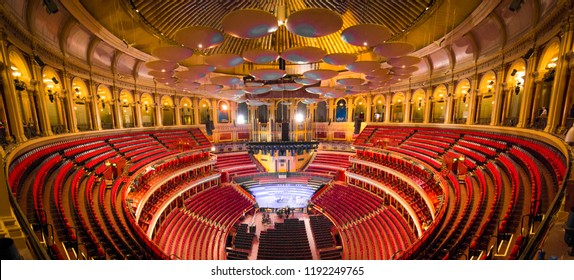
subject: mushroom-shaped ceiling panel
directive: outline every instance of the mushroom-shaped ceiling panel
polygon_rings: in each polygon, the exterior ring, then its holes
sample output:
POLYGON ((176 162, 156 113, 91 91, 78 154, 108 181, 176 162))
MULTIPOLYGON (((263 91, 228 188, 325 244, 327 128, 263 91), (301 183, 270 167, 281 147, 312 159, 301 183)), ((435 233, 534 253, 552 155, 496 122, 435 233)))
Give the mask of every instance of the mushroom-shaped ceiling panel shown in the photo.
POLYGON ((352 72, 368 74, 369 73, 380 68, 380 63, 376 61, 357 61, 346 66, 346 69, 352 72))
POLYGON ((173 62, 179 62, 188 58, 193 55, 193 51, 185 47, 174 45, 165 45, 167 46, 162 46, 154 48, 151 52, 151 54, 161 60, 173 62))
POLYGON ((263 64, 270 63, 274 61, 279 58, 279 54, 276 52, 271 50, 259 49, 254 49, 246 51, 242 54, 245 60, 254 63, 259 64, 263 64))
POLYGON ((343 21, 339 13, 323 8, 307 8, 309 9, 300 10, 293 13, 287 18, 286 26, 289 31, 295 34, 305 37, 319 37, 331 34, 339 30, 343 26, 343 21))
POLYGON ((315 47, 309 47, 305 46, 303 47, 299 47, 291 48, 286 50, 281 53, 281 57, 286 60, 295 63, 309 63, 316 62, 320 60, 324 57, 326 53, 323 49, 315 47))
POLYGON ((382 25, 376 24, 357 24, 359 25, 352 26, 344 30, 341 35, 342 39, 347 43, 356 46, 372 47, 383 43, 391 37, 391 31, 386 27, 382 25))
POLYGON ((323 61, 328 64, 337 66, 346 65, 355 62, 357 58, 357 54, 343 53, 332 53, 334 54, 325 55, 327 56, 323 57, 323 61))
POLYGON ((174 35, 175 40, 180 43, 189 48, 194 49, 204 49, 211 48, 215 47, 219 45, 223 42, 224 38, 223 34, 217 30, 213 28, 205 26, 190 26, 178 30, 174 35))
POLYGON ((373 52, 380 56, 384 57, 389 58, 404 56, 409 54, 415 50, 415 46, 409 43, 405 42, 389 42, 378 45, 374 48, 373 52))
POLYGON ((278 23, 276 17, 272 14, 263 10, 251 9, 245 9, 241 10, 237 10, 230 13, 225 16, 222 21, 222 26, 225 33, 238 38, 249 39, 253 39, 262 37, 274 32, 278 29, 278 23))
POLYGON ((214 66, 217 68, 230 68, 238 66, 244 63, 244 62, 243 58, 238 55, 232 54, 215 54, 207 57, 206 56, 205 62, 210 65, 214 66))
POLYGON ((285 70, 277 69, 258 69, 251 71, 250 75, 259 80, 267 80, 265 81, 272 80, 276 80, 282 78, 286 74, 285 70))
MULTIPOLYGON (((303 73, 303 76, 308 79, 315 80, 327 80, 336 77, 338 74, 338 72, 334 70, 322 69, 319 69, 315 70, 310 70, 303 73)), ((303 81, 301 82, 305 82, 307 81, 303 81)))

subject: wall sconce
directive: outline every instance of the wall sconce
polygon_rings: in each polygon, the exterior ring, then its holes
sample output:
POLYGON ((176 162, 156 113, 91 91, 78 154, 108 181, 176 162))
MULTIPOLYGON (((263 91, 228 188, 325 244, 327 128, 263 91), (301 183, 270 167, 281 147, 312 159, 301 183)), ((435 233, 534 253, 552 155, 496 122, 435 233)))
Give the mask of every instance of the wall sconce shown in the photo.
POLYGON ((52 103, 53 103, 55 99, 54 96, 54 92, 53 94, 51 89, 48 89, 47 93, 48 92, 49 101, 52 103))
POLYGON ((14 83, 15 87, 17 91, 23 91, 27 89, 27 88, 26 84, 22 81, 19 80, 19 78, 21 75, 21 73, 17 71, 16 71, 14 72, 13 73, 14 78, 15 76, 14 83))
POLYGON ((520 82, 519 81, 516 85, 515 90, 514 88, 515 95, 518 95, 520 92, 522 83, 520 82))

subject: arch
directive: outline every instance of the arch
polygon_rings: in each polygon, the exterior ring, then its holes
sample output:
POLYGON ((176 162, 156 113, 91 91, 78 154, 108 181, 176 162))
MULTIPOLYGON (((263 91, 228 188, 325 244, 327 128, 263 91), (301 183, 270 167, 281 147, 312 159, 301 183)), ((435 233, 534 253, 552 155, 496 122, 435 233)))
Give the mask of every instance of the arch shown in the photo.
POLYGON ((426 105, 426 99, 425 97, 426 93, 424 89, 416 89, 412 95, 411 102, 412 103, 411 110, 411 122, 416 123, 422 123, 424 118, 424 109, 426 105))
POLYGON ((385 97, 384 95, 378 94, 373 98, 372 107, 373 107, 372 114, 372 121, 375 122, 383 122, 384 120, 385 110, 386 106, 385 97))
POLYGON ((336 122, 346 122, 347 120, 347 102, 344 98, 340 98, 336 100, 335 105, 334 113, 336 122))
POLYGON ((404 113, 405 96, 403 92, 397 92, 392 96, 391 103, 391 122, 402 122, 404 113))
POLYGON ((129 90, 122 89, 119 96, 119 101, 121 108, 121 120, 124 128, 130 128, 135 126, 135 112, 134 99, 132 94, 129 90))
POLYGON ((518 119, 520 112, 522 101, 524 95, 523 91, 524 87, 526 71, 526 61, 521 58, 514 61, 511 65, 507 73, 505 81, 507 86, 508 91, 507 96, 503 101, 504 115, 503 124, 509 126, 514 126, 518 123, 518 119))
POLYGON ((101 125, 103 129, 110 129, 114 127, 113 108, 113 97, 110 88, 106 85, 101 84, 97 88, 97 92, 96 96, 97 102, 97 107, 100 115, 101 125))
POLYGON ((10 116, 12 115, 6 112, 5 116, 9 121, 12 117, 14 122, 22 122, 22 124, 17 124, 23 126, 25 136, 30 138, 35 131, 34 125, 38 125, 34 116, 37 109, 33 107, 33 103, 31 97, 28 93, 29 86, 32 79, 30 68, 24 56, 19 51, 14 48, 9 49, 10 72, 12 76, 14 87, 15 88, 17 97, 15 102, 19 108, 21 120, 20 120, 15 116, 10 116))
POLYGON ((447 103, 446 102, 448 92, 447 87, 443 84, 436 86, 431 97, 431 123, 443 123, 445 118, 446 108, 447 103))
POLYGON ((209 101, 209 100, 202 98, 199 102, 199 113, 200 123, 203 124, 207 123, 208 120, 212 121, 211 120, 211 115, 210 117, 211 111, 211 105, 209 101))
POLYGON ((290 112, 289 107, 291 104, 290 102, 283 100, 278 100, 276 103, 275 120, 277 123, 288 122, 289 122, 290 116, 290 112))
POLYGON ((479 83, 477 99, 478 103, 476 117, 476 123, 481 124, 489 124, 491 120, 492 116, 492 112, 495 98, 496 78, 494 71, 488 71, 482 75, 479 83))
POLYGON ((354 102, 353 111, 352 118, 353 116, 353 122, 358 117, 360 121, 364 121, 366 120, 367 106, 368 105, 366 101, 363 96, 362 96, 355 98, 354 102))
POLYGON ((193 114, 193 104, 190 98, 188 97, 184 97, 180 99, 180 101, 181 119, 181 124, 184 125, 191 125, 194 123, 193 114))
POLYGON ((249 122, 249 113, 248 106, 246 102, 242 102, 237 104, 237 113, 236 117, 237 121, 237 124, 242 125, 240 124, 245 124, 249 122))
POLYGON ((167 95, 165 95, 161 97, 160 101, 161 115, 162 125, 164 126, 168 126, 175 125, 175 113, 174 102, 171 96, 167 95))
POLYGON ((77 125, 78 130, 82 131, 86 131, 91 129, 90 109, 88 105, 89 99, 89 89, 83 79, 76 77, 72 81, 72 92, 71 94, 73 99, 72 101, 73 109, 76 115, 77 125))
POLYGON ((470 86, 470 81, 467 79, 463 79, 458 82, 455 88, 454 97, 454 123, 462 124, 466 123, 469 113, 470 95, 471 91, 470 86))
POLYGON ((317 102, 315 117, 315 122, 327 122, 328 114, 327 103, 328 102, 324 100, 317 102))
POLYGON ((219 100, 217 103, 218 123, 229 123, 230 121, 230 105, 228 101, 224 100, 219 100))
POLYGON ((53 133, 57 134, 61 133, 65 131, 65 121, 62 109, 58 109, 62 106, 60 98, 63 96, 62 91, 62 80, 58 72, 49 66, 45 66, 42 70, 42 81, 44 85, 44 95, 47 113, 48 113, 48 117, 51 127, 53 133))
POLYGON ((143 93, 141 96, 141 105, 142 125, 145 127, 149 127, 154 126, 155 120, 154 108, 155 106, 152 95, 149 93, 143 93))

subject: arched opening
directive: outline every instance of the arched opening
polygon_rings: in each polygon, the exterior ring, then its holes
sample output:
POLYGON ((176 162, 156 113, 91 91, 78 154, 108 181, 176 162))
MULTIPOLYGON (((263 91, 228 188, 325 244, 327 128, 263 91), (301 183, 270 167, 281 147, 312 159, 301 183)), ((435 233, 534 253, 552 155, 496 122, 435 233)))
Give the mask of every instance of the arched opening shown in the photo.
MULTIPOLYGON (((87 131, 91 129, 91 124, 90 113, 88 104, 88 88, 83 80, 79 78, 74 78, 72 81, 73 109, 76 115, 77 127, 79 131, 87 131)), ((111 94, 109 99, 111 101, 111 94)))
POLYGON ((327 122, 327 102, 325 101, 321 101, 317 103, 317 104, 315 116, 315 122, 327 122))
POLYGON ((525 61, 523 59, 519 59, 512 64, 507 74, 506 81, 506 86, 507 90, 505 93, 507 97, 502 100, 504 100, 503 109, 503 125, 508 126, 516 126, 520 112, 522 102, 524 94, 523 90, 524 88, 526 65, 525 61))
POLYGON ((141 105, 142 125, 145 127, 153 127, 155 122, 154 106, 155 106, 153 99, 151 95, 147 93, 143 93, 141 97, 141 105))
POLYGON ((431 116, 431 123, 443 123, 445 118, 447 92, 447 89, 445 85, 440 85, 436 87, 433 93, 431 103, 432 104, 431 109, 432 109, 431 116))
MULTIPOLYGON (((15 51, 9 51, 9 57, 14 85, 17 96, 17 106, 19 107, 21 114, 21 118, 22 124, 17 124, 23 126, 24 133, 27 138, 36 137, 36 128, 38 128, 37 109, 35 105, 36 103, 33 95, 33 91, 28 92, 30 82, 32 78, 28 63, 26 63, 26 59, 19 53, 15 51)), ((13 116, 4 111, 2 117, 6 117, 6 120, 10 120, 13 116)))
POLYGON ((227 101, 221 100, 218 103, 218 109, 217 107, 218 117, 218 123, 229 123, 230 109, 229 103, 227 101))
POLYGON ((367 104, 364 98, 362 97, 355 99, 353 117, 353 122, 357 117, 360 122, 365 121, 366 109, 367 104))
POLYGON ((183 97, 180 102, 181 118, 181 124, 184 125, 191 125, 194 123, 193 116, 192 104, 191 100, 187 97, 183 97))
POLYGON ((211 114, 210 102, 208 100, 202 99, 199 103, 199 110, 200 124, 204 124, 207 123, 208 120, 212 121, 211 118, 210 114, 211 114))
POLYGON ((476 116, 477 117, 476 124, 488 124, 491 122, 492 116, 493 107, 495 102, 495 97, 494 97, 496 82, 496 77, 493 71, 489 71, 484 74, 481 79, 478 90, 477 99, 478 100, 477 105, 478 110, 476 116))
POLYGON ((98 102, 97 106, 100 115, 101 125, 103 129, 110 129, 114 128, 114 125, 112 96, 111 92, 107 86, 99 85, 97 91, 97 102, 98 102))
POLYGON ((236 115, 237 124, 244 124, 248 123, 249 119, 249 113, 248 106, 246 102, 240 102, 242 103, 238 103, 237 110, 237 117, 236 115))
POLYGON ((166 96, 162 96, 161 100, 162 124, 164 126, 170 126, 175 124, 175 111, 173 99, 169 96, 165 95, 166 96))
POLYGON ((268 106, 264 104, 263 105, 257 106, 256 109, 256 115, 259 123, 267 123, 268 121, 268 106))
POLYGON ((466 79, 464 79, 458 83, 455 89, 454 98, 455 96, 454 103, 454 123, 461 124, 466 123, 468 116, 469 112, 470 94, 470 82, 466 79))
POLYGON ((278 123, 289 122, 290 116, 290 112, 289 108, 290 102, 282 100, 277 102, 276 106, 275 119, 276 123, 278 123))
POLYGON ((338 122, 346 122, 347 120, 347 103, 345 99, 340 99, 338 100, 337 100, 335 104, 336 104, 335 113, 335 121, 338 122))
POLYGON ((411 101, 411 122, 414 123, 421 123, 423 122, 424 114, 424 110, 426 102, 425 97, 425 91, 422 89, 418 89, 413 93, 411 101))
POLYGON ((398 92, 393 95, 391 102, 391 122, 403 122, 404 108, 405 101, 403 92, 398 92))
POLYGON ((132 94, 128 91, 123 89, 120 93, 121 120, 124 128, 130 128, 135 127, 135 111, 134 102, 132 94))
POLYGON ((546 127, 547 121, 547 117, 549 113, 549 108, 555 76, 555 72, 558 60, 559 48, 560 48, 558 40, 554 40, 545 47, 538 65, 537 70, 539 75, 538 76, 540 80, 536 87, 532 108, 532 116, 534 121, 533 126, 535 128, 542 129, 546 127))
POLYGON ((64 112, 62 108, 61 98, 63 97, 62 90, 62 86, 61 79, 59 75, 55 70, 50 67, 44 67, 42 72, 44 87, 44 95, 47 113, 48 113, 48 117, 51 127, 52 132, 56 134, 64 133, 65 129, 65 119, 64 112))
POLYGON ((382 95, 377 95, 373 100, 373 105, 372 103, 373 108, 372 113, 372 119, 370 119, 374 122, 383 122, 385 118, 385 105, 386 107, 385 97, 382 95))

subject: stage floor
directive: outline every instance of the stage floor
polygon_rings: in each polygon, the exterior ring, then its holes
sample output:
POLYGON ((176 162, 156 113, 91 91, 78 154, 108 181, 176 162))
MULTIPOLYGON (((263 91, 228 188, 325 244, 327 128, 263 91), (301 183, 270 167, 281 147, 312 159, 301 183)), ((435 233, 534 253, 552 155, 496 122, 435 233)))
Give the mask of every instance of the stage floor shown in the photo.
POLYGON ((306 184, 298 184, 280 183, 278 184, 268 184, 251 187, 250 191, 255 197, 260 208, 302 208, 306 207, 312 195, 314 194, 315 190, 306 184))

